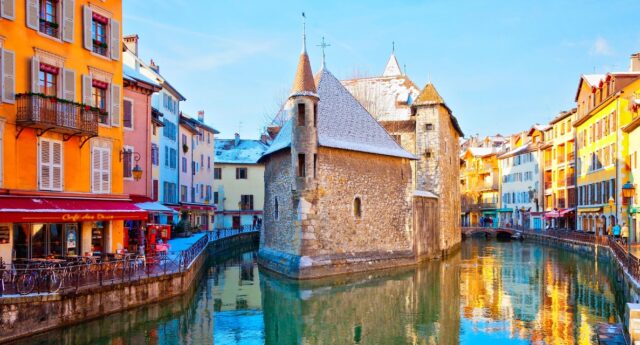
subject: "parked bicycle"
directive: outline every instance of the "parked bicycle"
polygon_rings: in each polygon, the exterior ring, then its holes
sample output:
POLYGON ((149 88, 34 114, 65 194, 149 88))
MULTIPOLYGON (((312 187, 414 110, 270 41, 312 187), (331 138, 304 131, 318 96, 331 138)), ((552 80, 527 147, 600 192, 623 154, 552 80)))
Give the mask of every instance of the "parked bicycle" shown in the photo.
POLYGON ((18 275, 15 284, 16 290, 19 294, 24 295, 32 293, 37 286, 38 292, 43 291, 54 293, 58 291, 62 285, 62 277, 55 271, 61 268, 61 265, 57 264, 39 263, 34 264, 28 264, 27 269, 18 275))

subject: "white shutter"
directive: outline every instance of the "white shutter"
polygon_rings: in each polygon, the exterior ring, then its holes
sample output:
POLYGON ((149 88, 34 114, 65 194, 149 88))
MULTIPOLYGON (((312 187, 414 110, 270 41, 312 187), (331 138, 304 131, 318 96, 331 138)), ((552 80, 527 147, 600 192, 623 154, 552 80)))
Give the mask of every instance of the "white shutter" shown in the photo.
POLYGON ((103 148, 101 158, 101 193, 110 193, 111 187, 110 179, 111 169, 111 154, 110 149, 103 148))
POLYGON ((3 18, 11 20, 15 20, 15 0, 0 0, 0 14, 3 18))
POLYGON ((111 103, 111 110, 110 114, 111 120, 111 125, 114 126, 119 127, 120 123, 121 96, 120 93, 121 87, 115 84, 111 84, 111 95, 110 99, 111 103))
POLYGON ((74 38, 74 22, 75 4, 75 0, 62 0, 62 7, 62 40, 68 42, 73 42, 74 38))
POLYGON ((75 101, 75 71, 70 69, 63 69, 62 73, 63 79, 63 98, 70 101, 75 101))
POLYGON ((115 60, 119 60, 121 52, 120 45, 121 40, 120 33, 120 25, 118 21, 111 19, 110 22, 110 45, 111 59, 115 60))
POLYGON ((92 22, 93 13, 89 6, 85 5, 83 7, 83 36, 84 48, 93 52, 92 22))
POLYGON ((32 92, 37 93, 41 92, 39 85, 39 79, 40 65, 38 57, 34 56, 33 56, 31 60, 31 90, 32 92))
POLYGON ((40 189, 45 190, 50 190, 52 185, 51 182, 51 142, 43 139, 41 139, 39 144, 39 167, 40 165, 39 174, 39 179, 40 189))
POLYGON ((97 147, 93 147, 92 150, 91 169, 92 191, 94 193, 99 193, 101 184, 100 183, 101 176, 100 172, 101 162, 101 150, 97 147))
POLYGON ((39 1, 37 0, 26 0, 26 23, 27 27, 38 31, 39 29, 39 1))
POLYGON ((2 65, 2 70, 0 74, 2 75, 2 86, 0 89, 2 93, 1 97, 3 102, 10 103, 15 103, 15 52, 7 50, 2 50, 2 57, 0 61, 2 65))
POLYGON ((86 105, 90 105, 92 106, 94 105, 92 101, 92 78, 90 75, 84 74, 82 76, 82 103, 86 105))
POLYGON ((51 147, 51 189, 61 191, 63 188, 63 155, 62 142, 54 141, 50 143, 51 147))

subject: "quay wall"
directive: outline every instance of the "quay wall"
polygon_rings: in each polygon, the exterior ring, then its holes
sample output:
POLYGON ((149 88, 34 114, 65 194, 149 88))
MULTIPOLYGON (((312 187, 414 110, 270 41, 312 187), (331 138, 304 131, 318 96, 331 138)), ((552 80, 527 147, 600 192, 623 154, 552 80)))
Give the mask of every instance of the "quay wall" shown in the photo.
POLYGON ((257 243, 259 233, 251 232, 236 235, 210 242, 185 271, 145 278, 139 280, 108 285, 98 286, 83 289, 77 292, 73 291, 59 294, 44 294, 21 296, 7 296, 0 298, 0 343, 6 342, 61 327, 79 323, 102 317, 114 313, 161 301, 184 294, 196 287, 193 283, 200 275, 208 255, 222 251, 231 247, 253 242, 257 243))

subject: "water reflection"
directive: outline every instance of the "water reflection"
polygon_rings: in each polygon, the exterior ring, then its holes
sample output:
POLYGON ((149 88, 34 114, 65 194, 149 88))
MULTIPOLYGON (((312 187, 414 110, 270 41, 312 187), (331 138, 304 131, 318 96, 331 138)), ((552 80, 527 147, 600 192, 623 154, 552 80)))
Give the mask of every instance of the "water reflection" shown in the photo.
POLYGON ((257 270, 255 248, 246 248, 226 255, 211 257, 196 288, 186 296, 110 316, 65 329, 51 332, 20 342, 24 344, 267 344, 430 344, 595 344, 594 325, 599 322, 617 322, 620 308, 616 303, 624 298, 614 290, 615 273, 613 267, 604 260, 597 263, 591 257, 531 243, 472 240, 464 243, 460 252, 442 262, 431 262, 415 267, 309 282, 294 282, 257 270))

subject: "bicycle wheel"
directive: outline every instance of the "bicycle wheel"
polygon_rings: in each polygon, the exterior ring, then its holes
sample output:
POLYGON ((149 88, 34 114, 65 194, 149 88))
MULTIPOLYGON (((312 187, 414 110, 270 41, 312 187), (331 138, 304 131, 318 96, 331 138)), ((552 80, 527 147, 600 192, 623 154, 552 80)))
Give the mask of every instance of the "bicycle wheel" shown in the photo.
POLYGON ((24 295, 28 294, 32 292, 35 286, 35 278, 32 274, 24 273, 17 278, 16 283, 16 289, 19 294, 24 295))
POLYGON ((51 271, 47 276, 46 280, 47 284, 48 292, 53 293, 57 292, 60 288, 62 284, 62 279, 53 271, 51 271))

